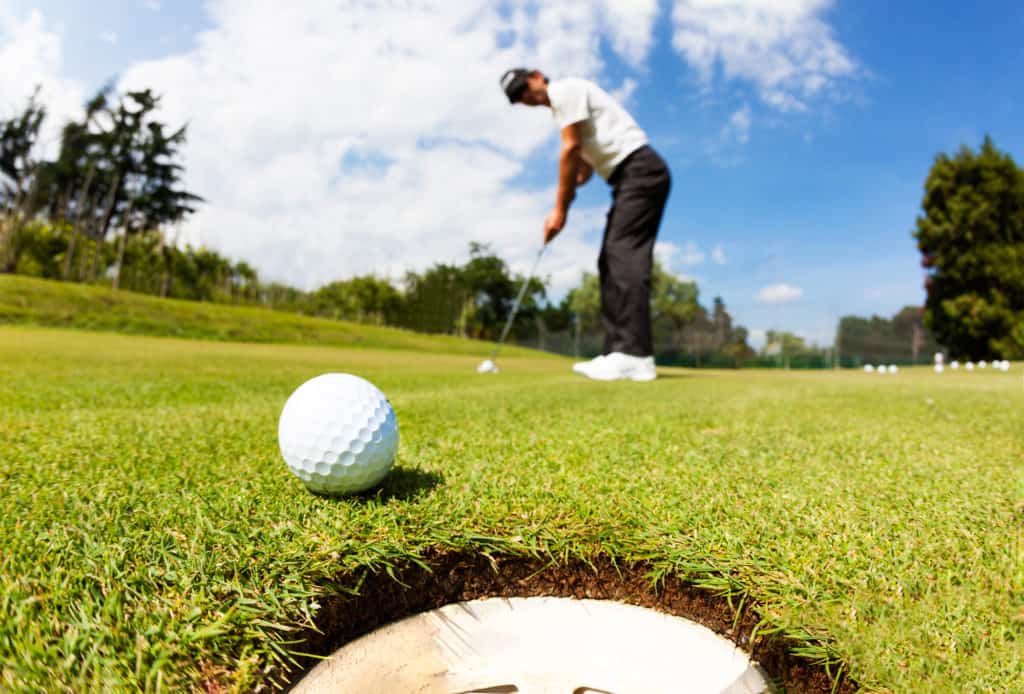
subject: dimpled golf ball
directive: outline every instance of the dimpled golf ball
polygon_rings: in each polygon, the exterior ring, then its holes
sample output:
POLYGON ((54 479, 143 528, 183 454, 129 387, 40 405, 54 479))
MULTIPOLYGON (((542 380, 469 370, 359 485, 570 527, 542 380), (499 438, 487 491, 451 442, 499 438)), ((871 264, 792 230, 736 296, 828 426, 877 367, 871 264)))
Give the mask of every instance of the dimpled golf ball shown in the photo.
POLYGON ((370 382, 351 374, 329 373, 314 378, 302 384, 287 400, 279 419, 279 443, 281 452, 290 470, 313 492, 330 495, 354 494, 372 488, 381 482, 391 469, 399 442, 398 427, 395 414, 385 395, 370 382))

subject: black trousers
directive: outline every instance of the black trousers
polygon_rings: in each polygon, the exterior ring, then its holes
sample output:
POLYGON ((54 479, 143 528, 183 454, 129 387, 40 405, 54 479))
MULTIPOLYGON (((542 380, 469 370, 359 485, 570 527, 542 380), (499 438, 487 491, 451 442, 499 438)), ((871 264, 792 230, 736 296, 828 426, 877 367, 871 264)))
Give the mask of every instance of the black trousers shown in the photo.
POLYGON ((598 265, 601 290, 601 315, 605 338, 604 353, 621 352, 635 356, 653 356, 650 307, 653 252, 655 241, 671 185, 670 174, 666 164, 652 148, 645 146, 634 152, 618 166, 608 180, 613 189, 613 204, 609 211, 598 265))

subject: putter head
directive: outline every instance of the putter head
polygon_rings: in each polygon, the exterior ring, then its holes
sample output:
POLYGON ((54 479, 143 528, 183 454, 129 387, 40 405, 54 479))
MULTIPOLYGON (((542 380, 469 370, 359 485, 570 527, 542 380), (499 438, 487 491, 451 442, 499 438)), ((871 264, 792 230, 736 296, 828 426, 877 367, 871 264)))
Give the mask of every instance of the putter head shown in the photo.
POLYGON ((498 368, 492 360, 488 359, 480 364, 477 369, 477 372, 481 374, 491 373, 497 374, 499 372, 498 368))

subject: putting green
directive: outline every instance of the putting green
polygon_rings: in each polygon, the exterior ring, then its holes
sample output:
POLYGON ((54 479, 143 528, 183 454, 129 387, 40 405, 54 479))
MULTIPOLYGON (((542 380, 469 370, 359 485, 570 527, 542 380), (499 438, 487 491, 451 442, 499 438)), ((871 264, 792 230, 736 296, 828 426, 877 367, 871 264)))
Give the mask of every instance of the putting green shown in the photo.
POLYGON ((1008 373, 935 373, 911 368, 885 379, 858 373, 667 371, 654 383, 592 383, 570 373, 567 360, 503 355, 500 375, 477 375, 480 354, 224 343, 31 328, 0 328, 0 539, 0 596, 0 688, 95 690, 235 686, 243 690, 285 678, 290 659, 330 599, 357 588, 360 577, 451 553, 564 562, 643 560, 653 579, 677 577, 724 595, 762 620, 753 641, 775 632, 796 639, 801 655, 840 664, 864 687, 897 691, 1008 691, 1024 689, 1020 652, 1023 635, 1024 391, 1019 363, 1008 373), (277 450, 276 421, 287 394, 309 377, 329 371, 354 372, 381 387, 395 407, 403 435, 395 469, 377 494, 335 501, 311 495, 288 473, 277 450))

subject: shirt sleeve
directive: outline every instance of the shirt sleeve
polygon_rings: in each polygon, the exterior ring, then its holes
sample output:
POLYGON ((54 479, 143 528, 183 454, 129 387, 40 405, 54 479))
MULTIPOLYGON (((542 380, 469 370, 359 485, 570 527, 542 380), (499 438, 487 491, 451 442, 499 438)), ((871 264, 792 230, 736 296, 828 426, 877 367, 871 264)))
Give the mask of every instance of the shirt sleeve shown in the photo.
POLYGON ((590 115, 589 102, 584 83, 575 81, 560 81, 549 84, 548 96, 551 103, 554 119, 560 128, 564 128, 575 123, 588 119, 590 115))

